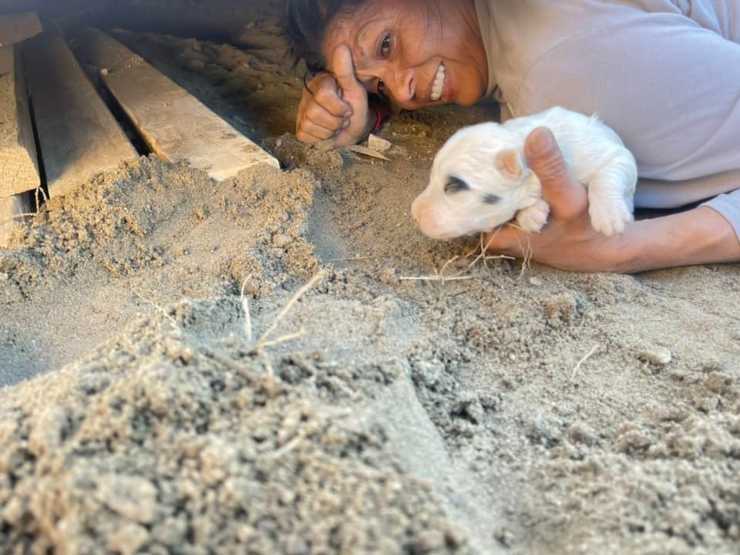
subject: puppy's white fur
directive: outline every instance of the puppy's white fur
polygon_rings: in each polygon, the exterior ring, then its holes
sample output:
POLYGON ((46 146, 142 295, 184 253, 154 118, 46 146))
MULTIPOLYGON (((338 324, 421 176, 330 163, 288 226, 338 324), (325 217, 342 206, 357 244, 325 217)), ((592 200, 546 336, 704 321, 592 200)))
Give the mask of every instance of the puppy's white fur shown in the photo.
POLYGON ((535 115, 510 120, 504 124, 487 123, 464 128, 451 137, 435 157, 428 187, 413 203, 412 214, 424 234, 434 239, 450 239, 470 234, 489 231, 513 219, 527 232, 539 232, 549 217, 549 206, 542 198, 541 183, 527 166, 523 152, 526 138, 535 128, 543 126, 552 130, 573 176, 588 189, 590 219, 594 228, 607 236, 623 232, 626 223, 633 220, 634 196, 638 176, 635 158, 622 142, 616 133, 595 117, 589 117, 561 108, 554 108, 535 115), (451 180, 459 184, 457 188, 449 187, 451 180))

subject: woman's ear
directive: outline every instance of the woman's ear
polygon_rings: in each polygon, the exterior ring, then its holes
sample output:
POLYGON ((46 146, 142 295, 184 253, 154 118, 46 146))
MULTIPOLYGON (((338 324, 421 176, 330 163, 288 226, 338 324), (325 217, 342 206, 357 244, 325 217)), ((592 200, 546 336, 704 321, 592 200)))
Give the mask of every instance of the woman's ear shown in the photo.
POLYGON ((500 151, 496 154, 495 166, 498 171, 508 179, 517 180, 521 179, 528 169, 521 149, 511 148, 500 151))

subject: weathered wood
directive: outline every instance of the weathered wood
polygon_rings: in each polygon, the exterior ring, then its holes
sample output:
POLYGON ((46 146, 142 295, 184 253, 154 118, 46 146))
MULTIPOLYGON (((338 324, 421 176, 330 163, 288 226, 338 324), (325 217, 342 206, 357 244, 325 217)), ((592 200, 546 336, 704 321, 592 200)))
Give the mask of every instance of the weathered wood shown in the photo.
POLYGON ((8 46, 33 37, 41 33, 43 29, 41 22, 35 12, 20 13, 0 15, 0 46, 8 46))
POLYGON ((209 109, 197 99, 115 39, 98 30, 90 29, 80 34, 78 52, 83 62, 100 68, 103 80, 112 94, 123 108, 149 146, 157 155, 170 162, 187 161, 192 167, 204 170, 215 180, 222 180, 234 176, 244 169, 263 163, 279 168, 279 162, 209 109))
POLYGON ((36 148, 20 56, 13 52, 16 47, 11 46, 0 49, 11 53, 8 57, 11 68, 9 72, 0 76, 0 197, 8 197, 14 194, 37 188, 41 184, 36 148))
POLYGON ((9 197, 0 197, 0 248, 7 248, 11 237, 13 233, 18 227, 21 221, 19 217, 24 214, 29 214, 32 210, 32 194, 27 192, 9 197))
POLYGON ((8 73, 13 70, 14 64, 14 48, 9 46, 7 47, 0 47, 0 76, 8 73))
POLYGON ((119 167, 123 162, 136 159, 138 155, 123 131, 85 74, 61 35, 56 32, 47 32, 24 44, 23 52, 26 72, 33 105, 41 152, 50 196, 55 197, 69 192, 99 173, 119 167))

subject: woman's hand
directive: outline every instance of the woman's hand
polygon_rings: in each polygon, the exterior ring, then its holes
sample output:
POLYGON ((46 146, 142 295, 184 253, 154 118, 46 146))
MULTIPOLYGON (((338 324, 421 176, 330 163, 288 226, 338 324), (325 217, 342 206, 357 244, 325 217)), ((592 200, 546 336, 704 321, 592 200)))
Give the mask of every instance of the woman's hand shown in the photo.
POLYGON ((623 234, 611 237, 604 236, 592 228, 588 213, 588 198, 585 188, 570 175, 554 137, 549 130, 541 128, 532 132, 526 143, 525 152, 529 165, 542 182, 544 199, 551 205, 551 219, 540 234, 527 234, 509 226, 493 233, 489 238, 490 250, 520 258, 528 258, 559 269, 573 271, 630 273, 654 269, 705 263, 740 261, 740 243, 731 225, 718 213, 710 208, 702 207, 677 214, 629 224, 623 234))
POLYGON ((309 90, 305 90, 298 109, 297 128, 297 139, 307 143, 314 143, 328 141, 339 147, 355 144, 364 138, 370 130, 368 99, 368 92, 357 79, 350 49, 341 44, 334 52, 330 68, 333 73, 323 73, 312 80, 308 85, 309 90))

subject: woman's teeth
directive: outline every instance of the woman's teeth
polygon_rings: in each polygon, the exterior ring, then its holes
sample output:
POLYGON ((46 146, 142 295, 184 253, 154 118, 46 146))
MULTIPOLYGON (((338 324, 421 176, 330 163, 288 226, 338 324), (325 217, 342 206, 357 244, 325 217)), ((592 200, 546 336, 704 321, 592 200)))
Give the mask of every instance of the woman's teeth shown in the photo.
POLYGON ((438 69, 432 86, 431 99, 433 101, 437 101, 441 99, 444 88, 446 77, 446 73, 444 65, 441 63, 438 69))

